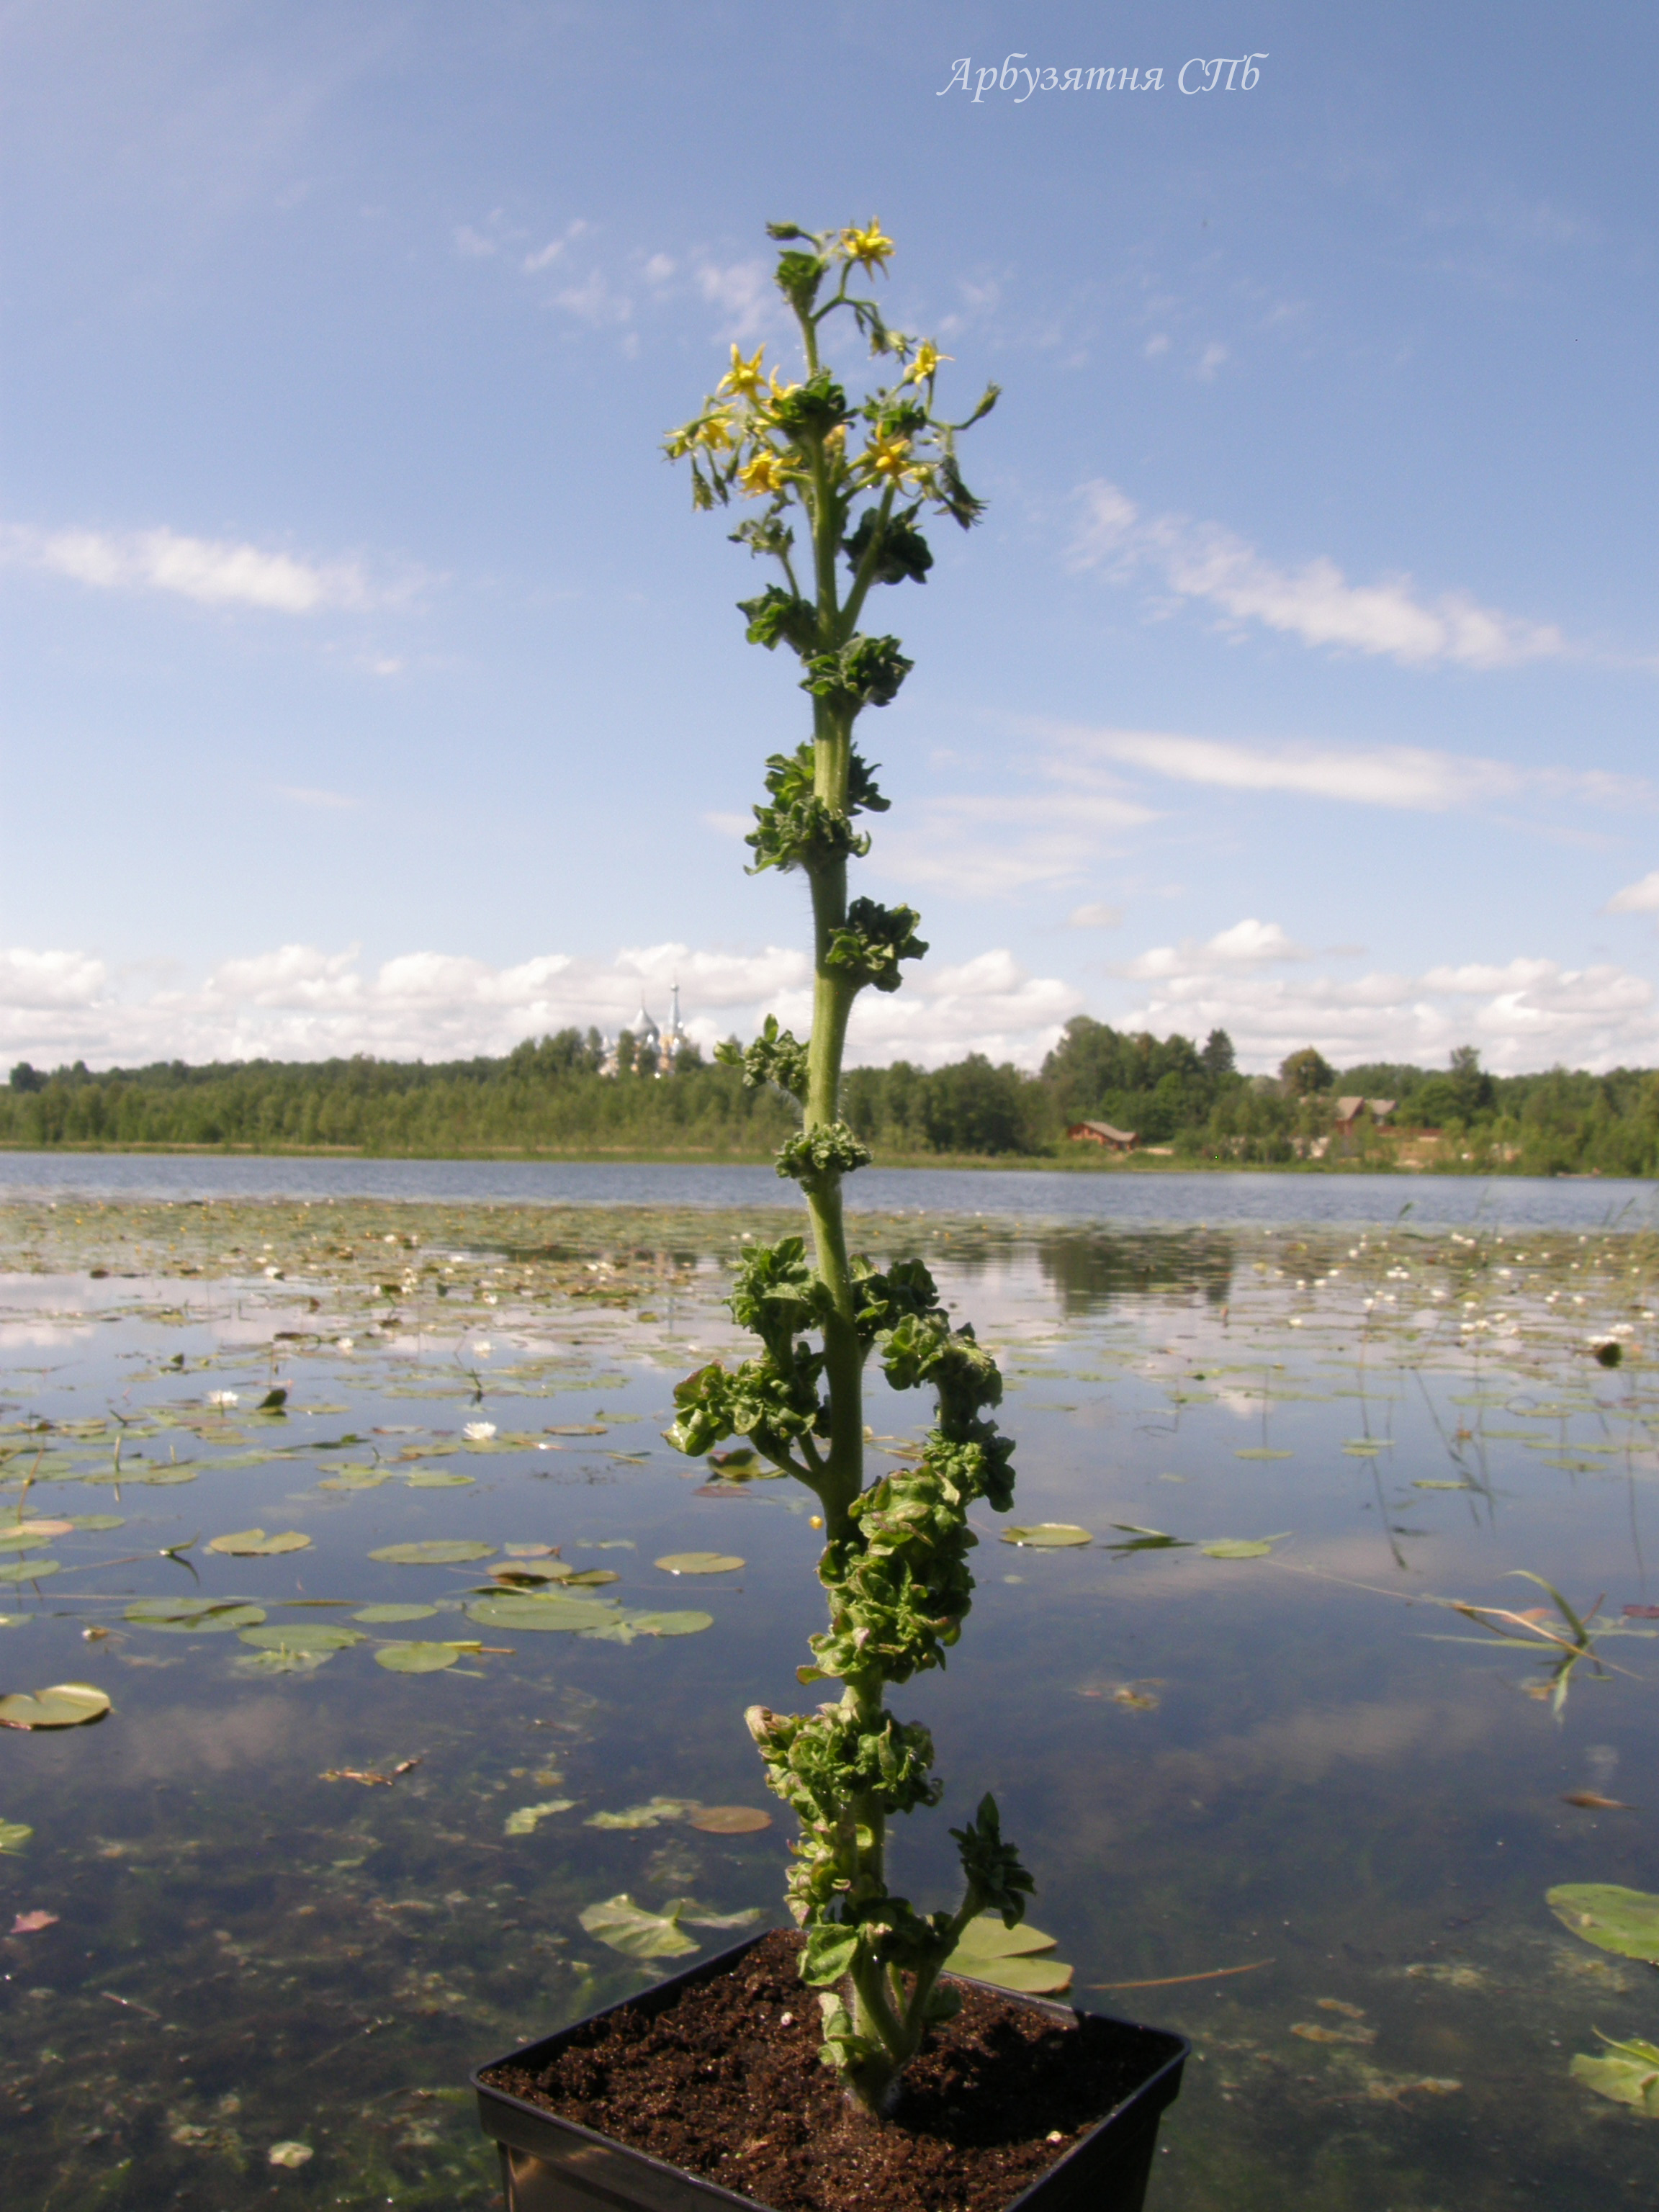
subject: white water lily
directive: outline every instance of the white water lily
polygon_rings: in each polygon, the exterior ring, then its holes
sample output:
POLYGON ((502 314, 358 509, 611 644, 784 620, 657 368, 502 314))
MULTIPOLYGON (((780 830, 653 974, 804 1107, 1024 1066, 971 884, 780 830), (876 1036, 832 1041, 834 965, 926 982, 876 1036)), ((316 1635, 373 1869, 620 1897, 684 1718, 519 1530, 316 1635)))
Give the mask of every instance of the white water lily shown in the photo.
POLYGON ((465 1439, 471 1442, 485 1442, 494 1437, 497 1432, 496 1424, 486 1421, 476 1421, 464 1425, 463 1434, 465 1439))
POLYGON ((346 1334, 335 1340, 335 1347, 344 1352, 349 1352, 355 1349, 355 1339, 346 1334))
POLYGON ((239 1394, 235 1391, 222 1390, 208 1393, 207 1401, 210 1405, 222 1408, 234 1407, 240 1402, 239 1394))
POLYGON ((472 1348, 475 1356, 486 1358, 490 1356, 493 1349, 492 1343, 487 1340, 476 1342, 472 1348))
POLYGON ((315 2154, 313 2147, 297 2141, 283 2141, 272 2145, 268 2153, 268 2163, 290 2169, 297 2169, 310 2160, 315 2154))

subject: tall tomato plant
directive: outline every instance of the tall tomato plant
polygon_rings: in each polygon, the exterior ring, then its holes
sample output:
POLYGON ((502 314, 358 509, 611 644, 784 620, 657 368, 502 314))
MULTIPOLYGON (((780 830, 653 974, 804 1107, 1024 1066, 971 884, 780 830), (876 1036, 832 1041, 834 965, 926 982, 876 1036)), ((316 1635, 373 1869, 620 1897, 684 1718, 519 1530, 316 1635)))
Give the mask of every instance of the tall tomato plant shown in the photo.
POLYGON ((733 345, 730 370, 698 415, 668 437, 670 456, 690 460, 694 504, 703 510, 751 499, 758 508, 732 536, 775 566, 779 578, 741 605, 751 643, 793 650, 811 703, 812 733, 794 753, 771 757, 752 834, 753 868, 799 871, 810 884, 814 936, 814 1014, 811 1041, 800 1042, 771 1019, 740 1058, 747 1082, 775 1084, 799 1102, 802 1127, 778 1154, 778 1173, 801 1184, 812 1234, 750 1249, 740 1267, 731 1304, 762 1348, 734 1370, 711 1363, 679 1385, 671 1442, 696 1455, 737 1434, 817 1498, 827 1540, 817 1569, 830 1616, 799 1679, 842 1684, 840 1698, 803 1717, 751 1707, 746 1717, 775 1792, 799 1815, 788 1899, 805 1934, 801 1967, 823 2011, 823 2056, 858 2104, 880 2115, 930 2026, 956 2008, 939 1975, 969 1920, 988 1910, 1014 1925, 1033 1887, 988 1796, 956 1838, 966 1883, 958 1908, 923 1914, 887 1886, 887 1820, 939 1798, 929 1732, 887 1709, 887 1690, 945 1661, 971 1603, 969 1508, 979 1499, 1006 1511, 1012 1498, 1012 1443, 994 1426, 1002 1378, 969 1327, 953 1328, 927 1267, 912 1259, 881 1271, 847 1249, 842 1184, 870 1155, 838 1113, 848 1018, 861 989, 896 990, 903 963, 924 954, 915 910, 848 896, 848 865, 870 847, 857 817, 887 809, 853 734, 864 709, 890 704, 911 666, 895 636, 866 635, 859 625, 873 587, 925 580, 933 556, 918 526, 930 511, 969 528, 983 511, 957 471, 956 436, 995 404, 994 386, 961 424, 934 411, 939 350, 889 326, 868 287, 894 249, 874 223, 820 234, 776 223, 777 283, 799 327, 805 374, 788 383, 733 345), (895 1388, 931 1388, 938 1410, 918 1464, 865 1481, 863 1376, 872 1351, 895 1388), (891 378, 855 400, 820 354, 826 324, 848 314, 891 378))

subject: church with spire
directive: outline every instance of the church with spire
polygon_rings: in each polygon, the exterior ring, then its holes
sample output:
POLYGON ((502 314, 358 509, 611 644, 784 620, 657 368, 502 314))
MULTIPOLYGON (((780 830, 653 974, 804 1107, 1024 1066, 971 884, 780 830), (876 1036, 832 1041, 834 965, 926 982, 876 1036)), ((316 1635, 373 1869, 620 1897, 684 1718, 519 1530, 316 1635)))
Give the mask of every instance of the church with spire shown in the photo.
POLYGON ((639 1012, 623 1031, 605 1040, 599 1073, 613 1078, 620 1073, 619 1048, 624 1034, 632 1041, 632 1066, 637 1070, 647 1070, 659 1079, 672 1075, 690 1042, 681 1018, 679 987, 677 979, 672 988, 670 1014, 666 1028, 659 1027, 645 1006, 642 994, 639 1012))

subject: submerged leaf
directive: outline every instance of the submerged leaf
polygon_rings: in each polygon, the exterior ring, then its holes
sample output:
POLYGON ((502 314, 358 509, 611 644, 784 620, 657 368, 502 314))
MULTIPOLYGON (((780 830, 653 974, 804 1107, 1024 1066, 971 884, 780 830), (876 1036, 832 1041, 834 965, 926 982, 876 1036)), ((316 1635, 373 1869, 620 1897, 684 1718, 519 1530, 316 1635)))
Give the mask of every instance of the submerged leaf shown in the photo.
POLYGON ((679 1925, 680 1916, 685 1908, 686 1900, 671 1899, 662 1914, 653 1913, 638 1905, 626 1893, 584 1908, 578 1917, 585 1931, 623 1954, 640 1959, 686 1955, 696 1952, 699 1946, 679 1925))
POLYGON ((504 1824, 504 1832, 510 1837, 532 1833, 542 1819, 574 1808, 576 1801, 559 1799, 517 1808, 509 1814, 504 1824))
POLYGON ((370 1605, 354 1613, 351 1618, 361 1624, 390 1625, 435 1617, 437 1608, 429 1605, 412 1604, 370 1605))
POLYGON ((1589 1943, 1623 1956, 1659 1965, 1659 1896, 1615 1885, 1598 1884, 1559 1885, 1547 1891, 1546 1900, 1564 1926, 1589 1943))
POLYGON ((313 1673, 335 1657, 335 1650, 301 1650, 284 1647, 242 1654, 232 1662, 234 1672, 245 1674, 268 1675, 313 1673))
POLYGON ((71 1683, 53 1686, 33 1693, 14 1693, 0 1697, 0 1727, 25 1730, 58 1729, 102 1721, 112 1708, 109 1695, 92 1685, 71 1683))
POLYGON ((644 1830, 684 1818, 696 1808, 698 1801, 656 1796, 650 1801, 617 1812, 599 1811, 587 1818, 583 1825, 603 1830, 644 1830))

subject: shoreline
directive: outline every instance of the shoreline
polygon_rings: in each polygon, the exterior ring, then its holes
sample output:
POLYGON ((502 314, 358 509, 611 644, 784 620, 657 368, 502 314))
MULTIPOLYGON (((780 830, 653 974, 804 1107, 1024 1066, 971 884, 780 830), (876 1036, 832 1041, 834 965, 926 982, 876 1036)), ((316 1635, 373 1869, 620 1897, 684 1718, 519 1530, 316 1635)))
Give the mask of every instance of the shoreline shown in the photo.
MULTIPOLYGON (((1146 1153, 1103 1158, 1091 1146, 1089 1156, 1075 1158, 1054 1155, 905 1153, 877 1155, 870 1164, 879 1170, 1139 1176, 1175 1174, 1329 1177, 1382 1176, 1403 1180, 1659 1181, 1659 1177, 1606 1177, 1601 1170, 1564 1171, 1541 1177, 1509 1164, 1431 1166, 1373 1160, 1297 1160, 1276 1163, 1188 1159, 1146 1153)), ((507 1146, 436 1151, 374 1149, 363 1146, 225 1144, 114 1144, 82 1140, 44 1146, 0 1139, 0 1156, 354 1160, 397 1162, 721 1167, 769 1166, 773 1154, 687 1147, 670 1151, 627 1147, 531 1148, 507 1146)))

